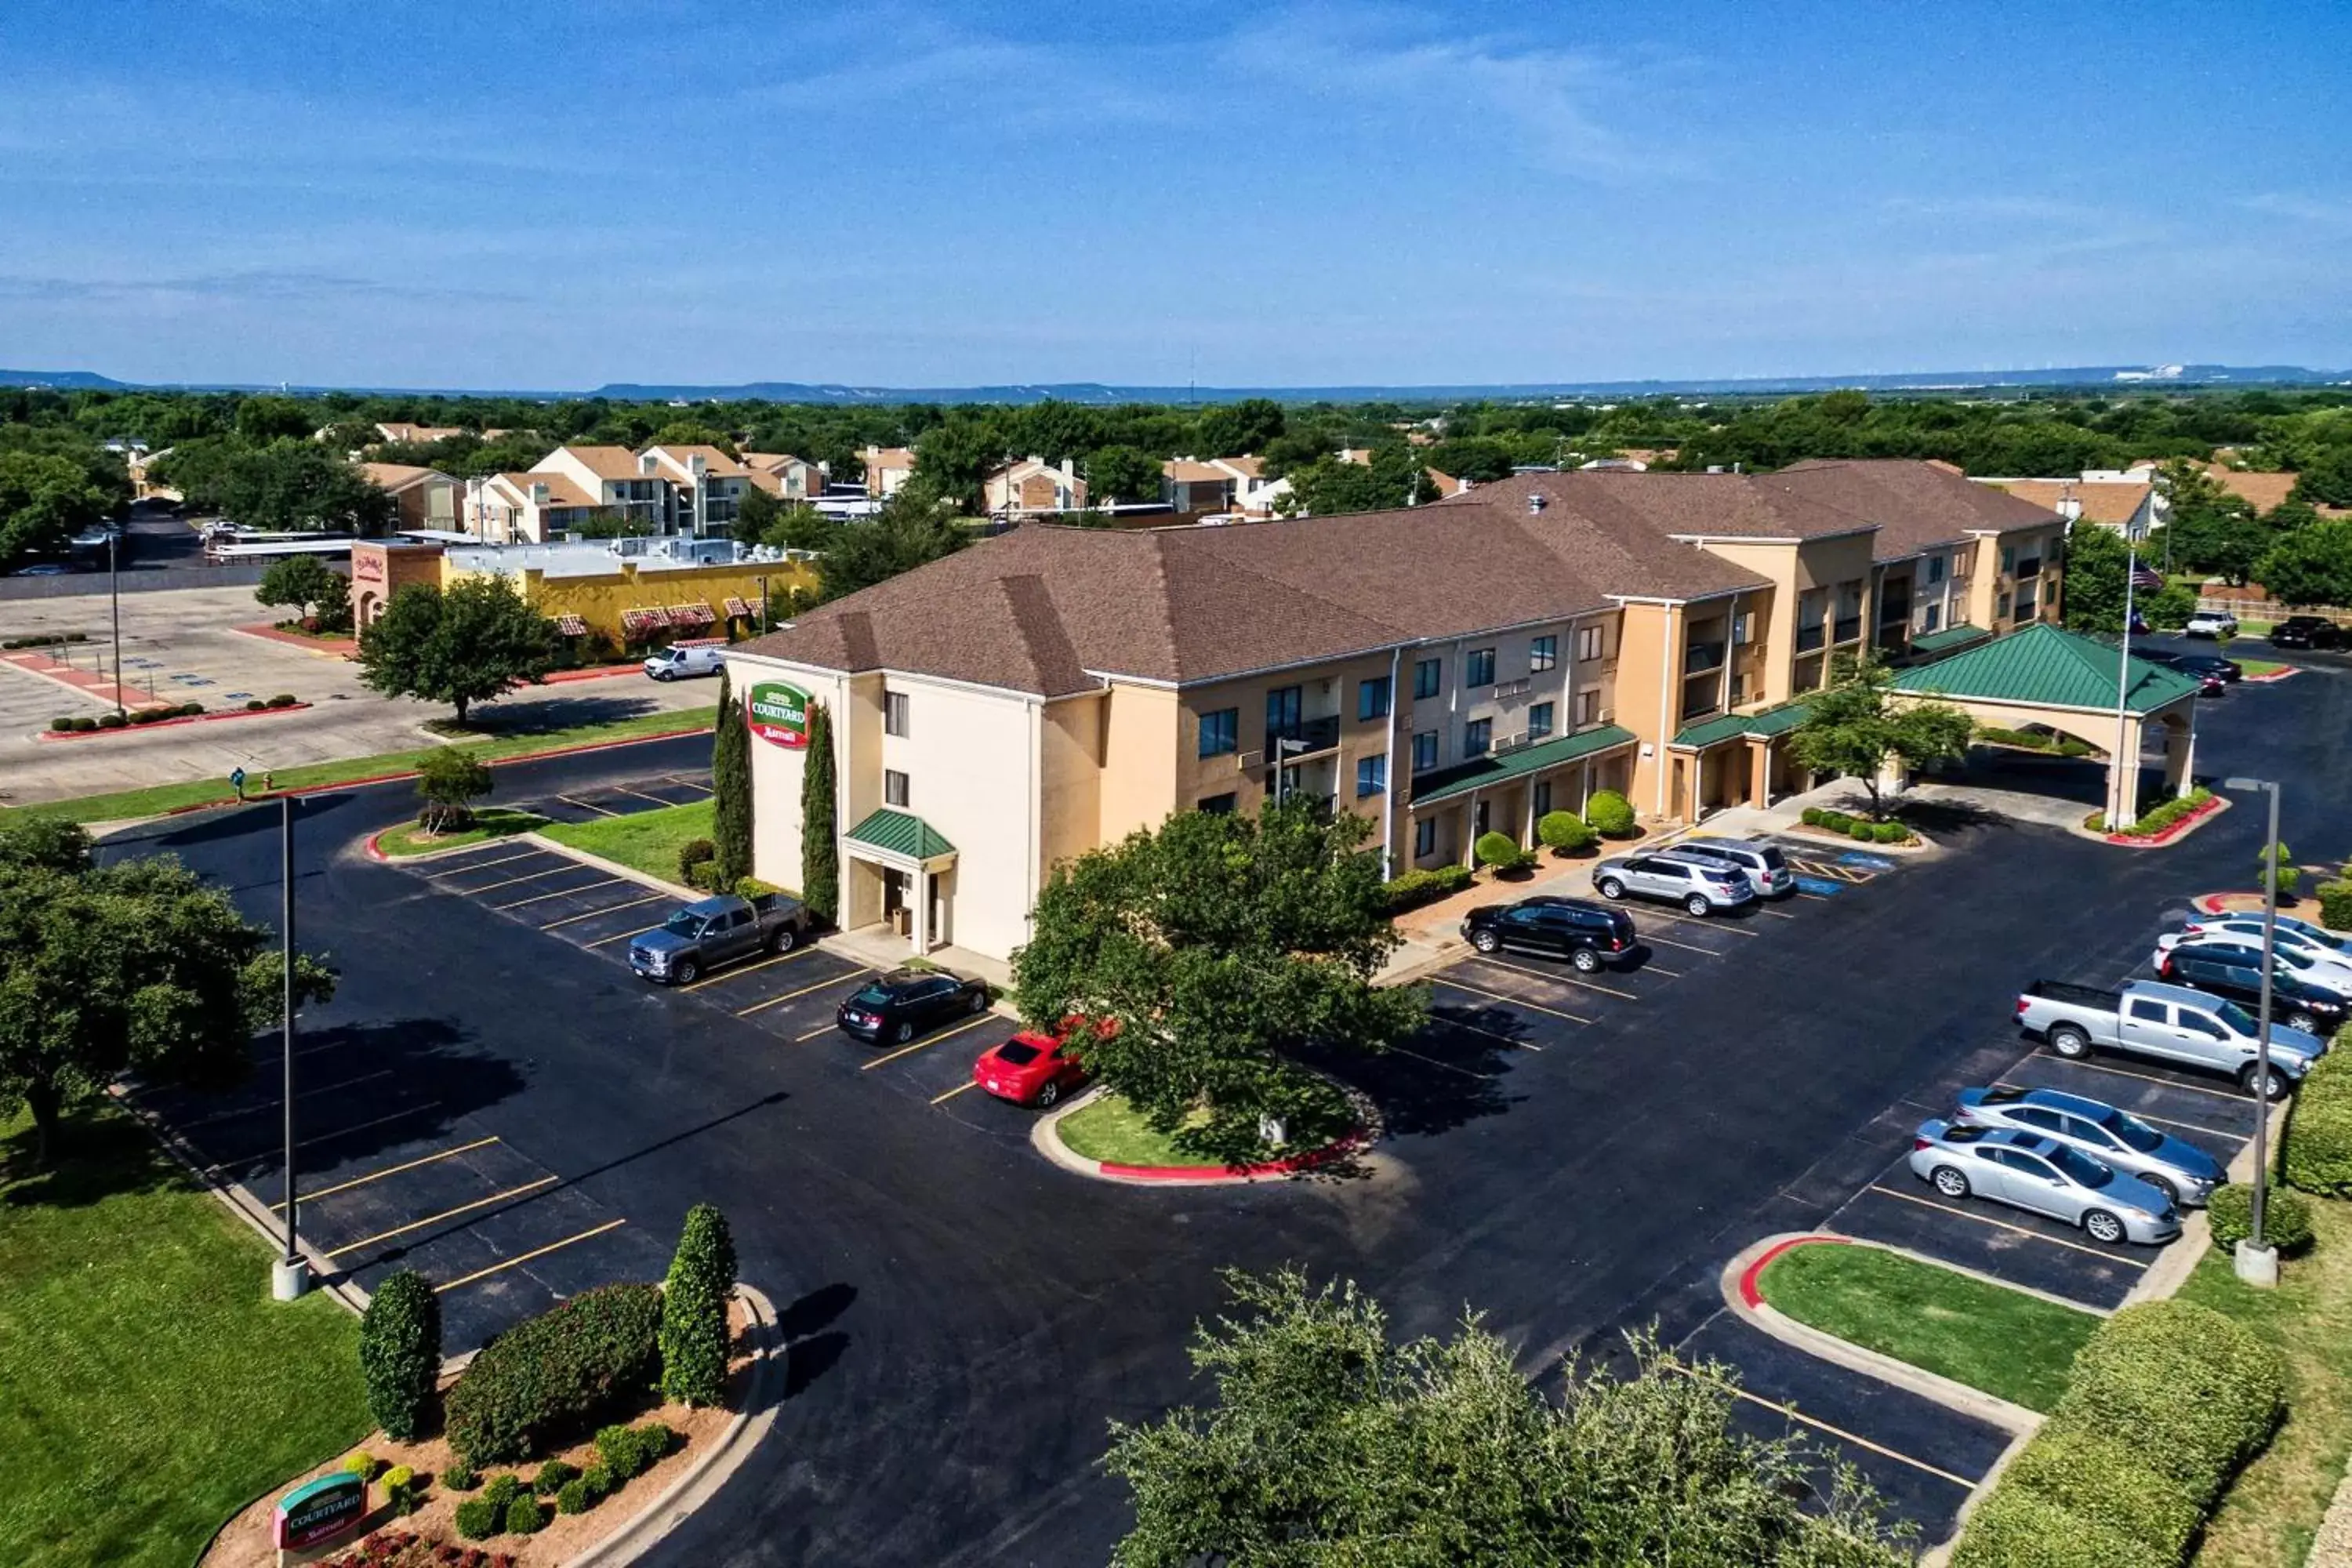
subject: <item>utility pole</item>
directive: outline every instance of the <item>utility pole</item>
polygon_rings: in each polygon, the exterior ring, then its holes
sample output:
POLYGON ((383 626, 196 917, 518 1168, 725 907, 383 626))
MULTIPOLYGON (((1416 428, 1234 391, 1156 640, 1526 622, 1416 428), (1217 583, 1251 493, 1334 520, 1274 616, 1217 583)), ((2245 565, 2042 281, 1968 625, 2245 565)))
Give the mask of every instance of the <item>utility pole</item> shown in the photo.
POLYGON ((114 689, 118 716, 127 717, 122 698, 122 672, 120 622, 118 548, 120 535, 119 530, 110 532, 108 537, 110 610, 114 664, 114 689))
POLYGON ((2136 812, 2137 748, 2127 746, 2130 641, 2135 605, 2137 555, 2126 542, 2126 594, 2119 647, 2116 715, 2116 742, 2111 757, 2110 791, 2107 828, 2113 833, 2130 826, 2120 815, 2128 810, 2136 812))
POLYGON ((282 1128, 284 1149, 284 1249, 272 1269, 272 1294, 275 1300, 293 1300, 304 1294, 310 1282, 307 1266, 299 1250, 295 1124, 295 964, 293 795, 281 796, 281 939, 283 961, 282 989, 282 1128))
POLYGON ((2251 1079, 2256 1108, 2252 1142, 2253 1172, 2249 1236, 2233 1249, 2233 1271, 2239 1279, 2258 1288, 2274 1287, 2277 1280, 2277 1252, 2266 1242, 2264 1226, 2268 1174, 2267 1113, 2275 1070, 2270 1054, 2273 997, 2273 974, 2277 961, 2275 943, 2280 824, 2280 787, 2276 782, 2232 776, 2223 785, 2234 791, 2259 790, 2267 795, 2267 832, 2264 873, 2264 912, 2261 980, 2259 996, 2256 1068, 2251 1079))

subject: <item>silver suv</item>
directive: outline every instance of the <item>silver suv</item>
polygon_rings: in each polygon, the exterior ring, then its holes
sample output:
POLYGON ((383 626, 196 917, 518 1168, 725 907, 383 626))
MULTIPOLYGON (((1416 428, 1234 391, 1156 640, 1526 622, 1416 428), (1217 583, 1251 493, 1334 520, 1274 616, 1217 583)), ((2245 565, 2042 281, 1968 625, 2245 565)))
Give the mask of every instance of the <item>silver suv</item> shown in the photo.
POLYGON ((1601 861, 1593 869, 1593 886, 1602 896, 1615 901, 1636 894, 1678 903, 1696 917, 1755 901, 1756 891, 1746 873, 1730 866, 1696 858, 1678 858, 1663 852, 1614 858, 1601 861))
POLYGON ((1728 866, 1745 872, 1758 895, 1766 898, 1787 896, 1797 890, 1794 877, 1780 848, 1773 845, 1723 837, 1686 838, 1658 853, 1672 858, 1698 859, 1728 866))

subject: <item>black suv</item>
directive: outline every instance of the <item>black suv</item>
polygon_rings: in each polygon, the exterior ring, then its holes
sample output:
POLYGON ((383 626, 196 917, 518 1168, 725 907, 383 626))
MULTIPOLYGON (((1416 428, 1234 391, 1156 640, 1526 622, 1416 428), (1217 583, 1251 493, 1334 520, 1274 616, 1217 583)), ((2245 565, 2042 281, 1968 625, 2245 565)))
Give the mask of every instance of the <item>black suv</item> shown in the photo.
POLYGON ((949 1018, 986 1013, 991 1002, 986 982, 941 970, 901 968, 874 977, 842 1003, 837 1011, 836 1026, 854 1037, 873 1043, 906 1043, 918 1032, 949 1018))
POLYGON ((1507 947, 1566 958, 1580 972, 1591 973, 1631 955, 1636 944, 1635 926, 1625 912, 1584 900, 1558 897, 1534 897, 1511 905, 1487 905, 1472 910, 1462 924, 1461 934, 1478 952, 1491 953, 1507 947))
POLYGON ((2344 629, 2326 618, 2313 616, 2294 616, 2274 623, 2267 638, 2273 647, 2285 648, 2336 649, 2345 646, 2344 629))
MULTIPOLYGON (((2183 942, 2158 955, 2157 973, 2163 980, 2238 1001, 2251 1010, 2259 1004, 2262 958, 2260 946, 2249 941, 2183 942)), ((2273 975, 2273 1019, 2286 1027, 2326 1037, 2342 1026, 2352 1010, 2343 994, 2306 979, 2288 966, 2292 961, 2282 952, 2273 975)))

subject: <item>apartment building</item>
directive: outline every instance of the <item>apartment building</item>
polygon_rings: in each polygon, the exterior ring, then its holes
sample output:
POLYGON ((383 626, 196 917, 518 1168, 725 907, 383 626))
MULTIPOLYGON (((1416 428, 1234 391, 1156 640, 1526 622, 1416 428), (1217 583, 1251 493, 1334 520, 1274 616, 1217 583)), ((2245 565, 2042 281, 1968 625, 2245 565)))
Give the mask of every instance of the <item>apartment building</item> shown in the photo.
POLYGON ((712 446, 649 447, 640 453, 612 446, 569 445, 558 447, 529 470, 497 474, 468 483, 465 502, 465 531, 491 543, 545 543, 598 519, 617 520, 650 534, 703 536, 728 531, 738 515, 742 492, 757 481, 752 469, 712 446))
POLYGON ((1162 463, 1161 500, 1181 518, 1234 514, 1262 519, 1274 515, 1276 499, 1289 492, 1287 480, 1269 480, 1265 476, 1262 460, 1253 455, 1207 459, 1179 458, 1162 463))
POLYGON ((1003 465, 988 474, 983 480, 983 509, 997 517, 1031 517, 1082 510, 1087 505, 1088 483, 1078 475, 1075 460, 1066 458, 1060 465, 1050 464, 1033 455, 1018 462, 1003 465))
POLYGON ((364 461, 357 466, 363 476, 393 498, 396 510, 395 531, 455 531, 461 526, 461 482, 448 475, 426 467, 364 461))
POLYGON ((865 482, 869 499, 879 500, 894 495, 912 478, 916 464, 915 454, 911 448, 870 447, 862 449, 860 456, 865 468, 865 482))
POLYGON ((2154 482, 2154 470, 2146 467, 2125 470, 2084 470, 2074 477, 2056 479, 1990 478, 1979 479, 2055 512, 2071 522, 2084 521, 2108 529, 2135 542, 2143 541, 2166 521, 2168 507, 2164 494, 2154 482))
POLYGON ((712 445, 652 446, 637 456, 641 466, 650 461, 651 472, 668 485, 667 532, 700 536, 729 531, 737 519, 742 493, 753 484, 751 468, 712 445))
POLYGON ((824 494, 829 479, 824 465, 790 455, 746 452, 741 458, 752 483, 782 500, 793 501, 810 501, 824 494))
MULTIPOLYGON (((1652 820, 1682 820, 1802 785, 1784 742, 1836 655, 1874 648, 1899 658, 1976 642, 2054 615, 2063 521, 2048 510, 1921 463, 1807 463, 1773 476, 1613 473, 1527 474, 1415 510, 1130 532, 1028 525, 813 612, 790 627, 730 650, 739 687, 778 715, 822 702, 834 715, 845 924, 898 923, 919 951, 949 942, 1003 957, 1025 937, 1028 909, 1055 864, 1183 809, 1253 811, 1269 794, 1299 794, 1369 818, 1391 871, 1465 858, 1479 833, 1502 830, 1526 844, 1545 811, 1581 808, 1596 789, 1620 789, 1652 820)), ((805 728, 779 722, 754 746, 758 876, 797 882, 805 728)))

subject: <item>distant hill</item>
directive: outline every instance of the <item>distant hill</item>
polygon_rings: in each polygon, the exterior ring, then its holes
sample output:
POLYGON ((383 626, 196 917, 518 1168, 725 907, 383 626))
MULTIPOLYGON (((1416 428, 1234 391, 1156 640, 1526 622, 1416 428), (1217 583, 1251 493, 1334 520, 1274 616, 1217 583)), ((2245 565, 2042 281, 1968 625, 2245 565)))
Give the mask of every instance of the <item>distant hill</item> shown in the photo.
POLYGON ((1369 384, 1287 387, 1124 385, 1096 383, 1017 384, 953 387, 902 387, 772 382, 728 384, 610 383, 587 393, 515 388, 258 385, 247 384, 132 384, 85 371, 0 371, 0 387, 39 387, 61 390, 166 390, 508 396, 547 400, 591 396, 618 401, 750 401, 834 405, 904 404, 1034 404, 1049 398, 1085 405, 1218 403, 1261 396, 1291 403, 1507 401, 1706 395, 1771 396, 1847 389, 1884 393, 1995 392, 2007 388, 2205 387, 2352 384, 2352 370, 2323 371, 2288 365, 2185 364, 2156 367, 2112 365, 2034 369, 1790 377, 1656 379, 1521 384, 1369 384))

